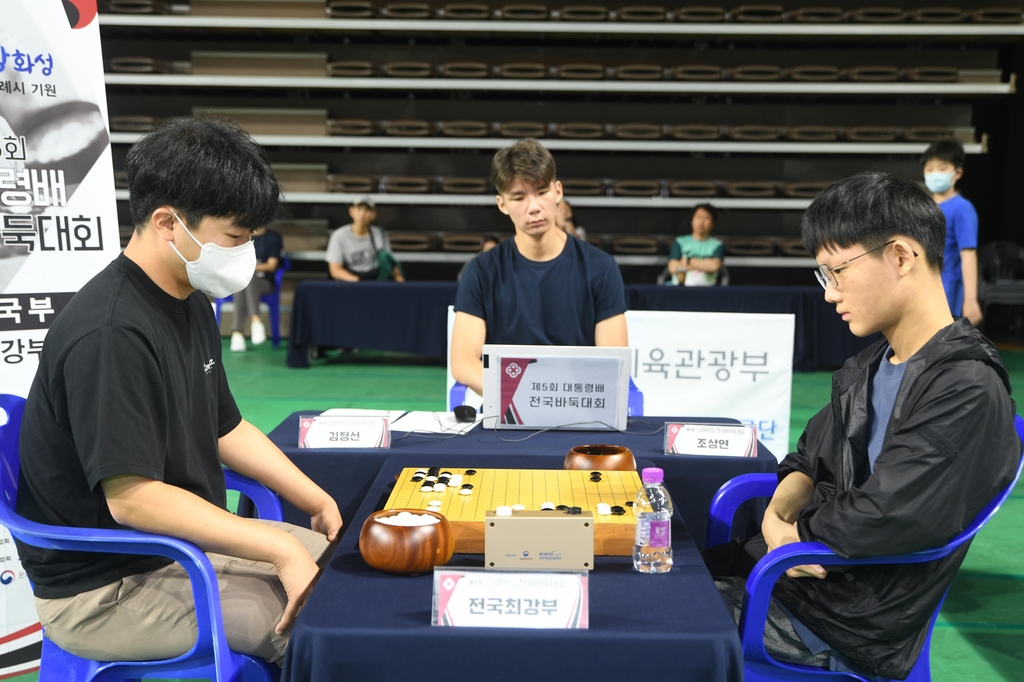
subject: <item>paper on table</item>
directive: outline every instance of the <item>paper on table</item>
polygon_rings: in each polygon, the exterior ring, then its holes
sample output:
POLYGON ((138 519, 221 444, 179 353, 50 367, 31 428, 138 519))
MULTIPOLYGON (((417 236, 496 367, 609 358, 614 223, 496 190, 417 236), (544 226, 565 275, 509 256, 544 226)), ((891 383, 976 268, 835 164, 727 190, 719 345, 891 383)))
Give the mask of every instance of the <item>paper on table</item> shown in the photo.
POLYGON ((478 416, 475 422, 458 422, 455 418, 453 413, 447 412, 411 411, 407 413, 391 425, 392 431, 412 432, 438 434, 464 434, 476 426, 482 419, 482 415, 478 416))
POLYGON ((322 411, 321 416, 336 416, 357 417, 362 416, 383 417, 387 417, 392 428, 395 422, 406 413, 404 410, 390 410, 374 409, 352 408, 335 408, 322 411))

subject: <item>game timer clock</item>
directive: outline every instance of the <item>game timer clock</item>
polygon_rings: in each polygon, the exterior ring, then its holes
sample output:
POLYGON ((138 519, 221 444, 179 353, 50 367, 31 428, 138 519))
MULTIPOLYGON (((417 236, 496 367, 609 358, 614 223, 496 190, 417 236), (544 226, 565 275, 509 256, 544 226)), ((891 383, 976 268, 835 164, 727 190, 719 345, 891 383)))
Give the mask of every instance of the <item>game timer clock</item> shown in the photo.
POLYGON ((381 571, 399 574, 419 574, 429 572, 436 566, 443 566, 451 559, 455 548, 455 538, 451 525, 445 516, 430 510, 416 509, 388 509, 371 514, 363 524, 359 538, 360 553, 368 565, 381 571))

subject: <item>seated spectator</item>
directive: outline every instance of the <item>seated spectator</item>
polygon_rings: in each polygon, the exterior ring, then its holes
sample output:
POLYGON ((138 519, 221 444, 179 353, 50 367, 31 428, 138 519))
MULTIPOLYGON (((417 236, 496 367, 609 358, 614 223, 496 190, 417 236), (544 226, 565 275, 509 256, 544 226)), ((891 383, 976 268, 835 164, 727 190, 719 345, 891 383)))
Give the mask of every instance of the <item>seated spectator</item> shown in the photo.
MULTIPOLYGON (((747 574, 766 552, 793 542, 821 542, 842 556, 852 558, 905 554, 942 546, 961 531, 1013 479, 1022 449, 1013 426, 1015 407, 1008 376, 995 347, 964 319, 952 319, 941 279, 947 221, 935 203, 916 185, 882 173, 866 173, 833 183, 813 201, 802 218, 803 243, 819 264, 815 276, 853 334, 862 337, 881 332, 885 337, 850 360, 833 376, 832 401, 810 420, 794 451, 779 464, 779 483, 764 516, 761 535, 706 549, 703 557, 721 593, 738 619, 747 574)), ((817 565, 794 566, 775 584, 765 632, 766 650, 780 661, 905 679, 918 658, 933 614, 964 559, 969 542, 946 558, 929 563, 843 567, 840 571, 817 565)))
POLYGON ((667 283, 691 286, 707 286, 715 284, 722 266, 725 253, 724 246, 720 240, 710 237, 716 219, 716 209, 710 204, 705 203, 695 207, 690 220, 692 234, 679 237, 672 243, 668 268, 671 277, 667 283))
POLYGON ((537 140, 525 139, 497 152, 492 162, 492 180, 498 190, 497 207, 512 220, 516 235, 470 261, 458 288, 455 305, 456 315, 451 340, 451 364, 453 377, 482 396, 482 346, 486 343, 597 346, 628 346, 623 282, 614 258, 580 239, 572 239, 556 225, 557 206, 562 199, 562 185, 556 180, 554 158, 537 140))
POLYGON ((584 228, 576 225, 574 218, 574 212, 570 203, 563 197, 557 208, 555 219, 556 225, 568 234, 581 239, 586 239, 586 234, 584 228))
POLYGON ((233 329, 230 346, 231 351, 243 353, 246 349, 244 327, 246 320, 250 319, 250 328, 251 340, 254 345, 259 345, 267 341, 266 329, 261 320, 259 312, 260 297, 275 292, 275 274, 281 262, 283 240, 279 234, 271 230, 263 229, 254 236, 253 241, 257 259, 254 277, 244 289, 233 296, 234 310, 233 329))
POLYGON ((326 257, 332 279, 350 282, 392 279, 399 282, 405 281, 400 265, 392 255, 389 242, 382 228, 371 225, 377 214, 374 201, 367 195, 355 202, 348 210, 353 222, 338 229, 329 238, 326 257))
MULTIPOLYGON (((481 247, 480 254, 487 252, 499 244, 499 240, 493 236, 485 236, 481 241, 481 247)), ((480 255, 478 254, 462 265, 457 275, 457 281, 461 281, 464 273, 470 261, 480 255)))

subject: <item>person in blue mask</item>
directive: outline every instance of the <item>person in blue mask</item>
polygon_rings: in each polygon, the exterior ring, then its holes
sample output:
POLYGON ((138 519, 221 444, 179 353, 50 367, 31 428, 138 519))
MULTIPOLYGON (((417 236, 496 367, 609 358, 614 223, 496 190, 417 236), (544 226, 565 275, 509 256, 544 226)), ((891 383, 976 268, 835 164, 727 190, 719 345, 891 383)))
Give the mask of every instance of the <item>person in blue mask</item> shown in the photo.
POLYGON ((977 294, 978 272, 977 260, 978 232, 978 218, 973 204, 957 192, 955 185, 963 176, 964 149, 957 141, 946 140, 932 143, 921 158, 926 186, 945 216, 947 225, 944 261, 942 279, 950 309, 954 317, 966 317, 975 326, 983 319, 977 294))

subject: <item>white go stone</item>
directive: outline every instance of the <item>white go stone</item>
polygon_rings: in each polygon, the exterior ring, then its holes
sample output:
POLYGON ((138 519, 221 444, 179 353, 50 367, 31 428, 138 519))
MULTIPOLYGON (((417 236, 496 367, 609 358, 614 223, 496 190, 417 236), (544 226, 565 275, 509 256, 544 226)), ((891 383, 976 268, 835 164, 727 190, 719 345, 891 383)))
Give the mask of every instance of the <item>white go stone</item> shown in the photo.
POLYGON ((541 510, 554 510, 555 506, 553 502, 543 502, 541 505, 541 510))
POLYGON ((495 511, 496 515, 501 516, 512 516, 512 507, 508 506, 498 506, 495 511))
POLYGON ((611 515, 611 508, 609 504, 605 503, 597 503, 597 513, 600 515, 611 515))
POLYGON ((462 495, 466 496, 471 495, 473 491, 470 489, 461 489, 460 491, 460 495, 462 495))
POLYGON ((436 483, 433 487, 433 491, 436 492, 443 492, 446 490, 447 486, 446 484, 440 483, 436 483))
POLYGON ((514 504, 516 505, 512 505, 511 509, 514 511, 523 511, 527 508, 524 505, 520 504, 514 504))

